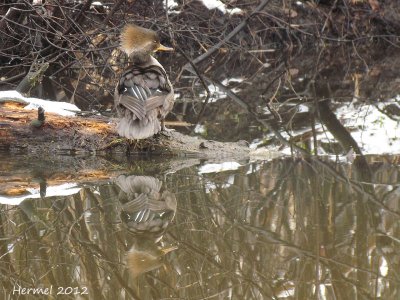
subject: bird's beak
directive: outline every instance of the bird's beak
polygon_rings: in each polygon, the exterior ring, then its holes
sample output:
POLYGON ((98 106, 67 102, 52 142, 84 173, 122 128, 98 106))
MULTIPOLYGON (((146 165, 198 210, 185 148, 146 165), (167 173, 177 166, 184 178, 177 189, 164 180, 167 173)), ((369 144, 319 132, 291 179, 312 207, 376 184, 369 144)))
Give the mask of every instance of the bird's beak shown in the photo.
POLYGON ((157 47, 159 48, 156 48, 156 51, 172 51, 175 49, 168 47, 165 46, 161 44, 157 47))

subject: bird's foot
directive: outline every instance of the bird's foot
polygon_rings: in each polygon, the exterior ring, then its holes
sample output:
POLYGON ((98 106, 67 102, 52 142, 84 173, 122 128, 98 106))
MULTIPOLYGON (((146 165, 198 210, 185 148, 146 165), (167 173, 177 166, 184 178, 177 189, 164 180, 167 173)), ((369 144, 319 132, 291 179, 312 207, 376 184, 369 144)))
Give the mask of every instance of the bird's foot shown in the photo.
POLYGON ((165 127, 157 134, 160 136, 165 136, 163 137, 171 138, 173 130, 174 131, 176 130, 172 129, 168 129, 165 127))
POLYGON ((164 126, 161 130, 161 132, 172 132, 176 130, 174 129, 169 129, 164 126))
POLYGON ((164 122, 162 122, 161 129, 161 133, 165 134, 169 135, 168 134, 173 132, 174 131, 176 130, 174 129, 169 129, 165 126, 164 122))

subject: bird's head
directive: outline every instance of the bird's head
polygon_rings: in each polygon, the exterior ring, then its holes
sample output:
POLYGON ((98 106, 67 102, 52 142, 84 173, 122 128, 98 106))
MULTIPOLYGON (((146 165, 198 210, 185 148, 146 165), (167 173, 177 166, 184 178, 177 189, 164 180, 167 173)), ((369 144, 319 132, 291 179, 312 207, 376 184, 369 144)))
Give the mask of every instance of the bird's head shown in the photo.
POLYGON ((173 51, 173 48, 166 47, 160 43, 160 39, 157 33, 152 30, 137 26, 138 25, 128 24, 124 28, 121 34, 121 48, 128 56, 133 56, 137 53, 146 54, 151 54, 157 51, 173 51))

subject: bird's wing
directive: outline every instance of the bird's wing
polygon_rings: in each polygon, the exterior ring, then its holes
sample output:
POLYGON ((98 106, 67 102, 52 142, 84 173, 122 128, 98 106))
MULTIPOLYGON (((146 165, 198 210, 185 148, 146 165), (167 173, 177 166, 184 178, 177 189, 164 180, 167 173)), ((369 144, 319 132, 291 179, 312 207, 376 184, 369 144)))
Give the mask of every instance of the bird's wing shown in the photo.
POLYGON ((157 109, 161 109, 165 106, 165 102, 170 100, 170 95, 172 93, 172 87, 163 68, 157 65, 151 65, 146 67, 132 66, 123 73, 116 89, 115 101, 117 108, 128 109, 137 118, 141 120, 153 110, 157 109))

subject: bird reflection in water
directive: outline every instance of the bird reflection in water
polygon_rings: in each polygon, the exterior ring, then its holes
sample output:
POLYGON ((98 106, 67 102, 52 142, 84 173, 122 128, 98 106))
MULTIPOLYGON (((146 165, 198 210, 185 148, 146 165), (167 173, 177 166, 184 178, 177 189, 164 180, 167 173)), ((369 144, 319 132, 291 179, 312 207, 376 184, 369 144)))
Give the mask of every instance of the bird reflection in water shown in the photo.
POLYGON ((121 218, 128 230, 132 233, 133 240, 127 255, 127 259, 128 267, 134 277, 146 272, 159 268, 163 265, 163 259, 166 254, 176 249, 176 246, 162 246, 162 238, 167 228, 174 218, 177 207, 177 202, 174 194, 165 190, 161 193, 162 182, 154 177, 148 176, 129 176, 121 175, 116 178, 115 183, 122 190, 119 195, 119 199, 122 204, 121 218))

